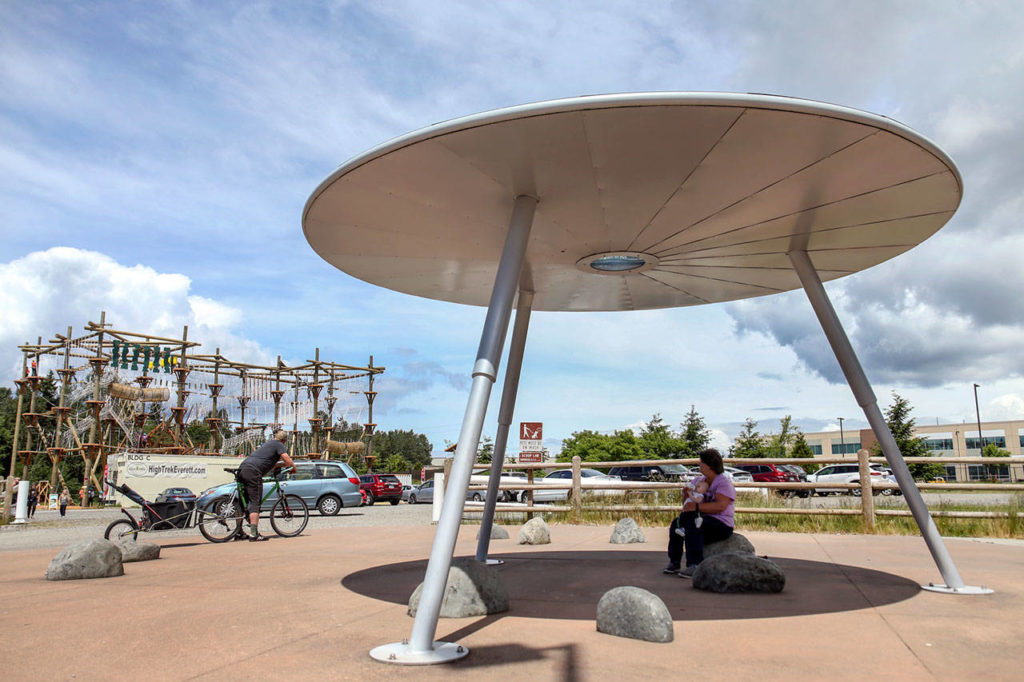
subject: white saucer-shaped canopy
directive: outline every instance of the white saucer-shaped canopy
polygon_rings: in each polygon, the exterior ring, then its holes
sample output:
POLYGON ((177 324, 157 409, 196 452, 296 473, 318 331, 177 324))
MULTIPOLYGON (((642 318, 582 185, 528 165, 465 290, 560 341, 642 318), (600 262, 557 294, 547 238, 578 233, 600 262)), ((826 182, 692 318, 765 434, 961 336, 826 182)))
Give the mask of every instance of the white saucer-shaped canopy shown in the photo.
POLYGON ((343 164, 309 198, 302 218, 306 238, 320 256, 346 273, 371 283, 417 296, 476 305, 488 304, 515 197, 524 193, 538 199, 522 284, 535 292, 534 310, 634 310, 696 305, 771 294, 801 287, 785 253, 805 249, 823 280, 835 279, 881 263, 924 241, 948 221, 959 205, 963 186, 953 162, 931 142, 890 119, 839 106, 775 96, 704 93, 649 93, 572 98, 502 109, 438 124, 381 145, 343 164))

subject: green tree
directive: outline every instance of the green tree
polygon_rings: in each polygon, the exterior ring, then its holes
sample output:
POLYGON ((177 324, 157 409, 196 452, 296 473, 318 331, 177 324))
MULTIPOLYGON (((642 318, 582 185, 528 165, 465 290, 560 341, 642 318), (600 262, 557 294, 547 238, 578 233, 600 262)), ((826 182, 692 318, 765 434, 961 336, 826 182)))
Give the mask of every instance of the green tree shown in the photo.
POLYGON ((17 395, 10 388, 2 387, 0 391, 0 476, 7 477, 13 445, 14 432, 17 404, 17 395))
POLYGON ((792 425, 792 419, 790 415, 786 415, 780 421, 780 429, 779 433, 771 435, 766 446, 767 456, 780 458, 789 456, 789 449, 791 443, 795 437, 796 429, 792 425))
MULTIPOLYGON (((982 457, 998 458, 1011 456, 1010 452, 1000 448, 993 443, 987 443, 983 448, 981 452, 982 457)), ((1001 468, 1005 473, 1007 464, 999 465, 986 465, 986 473, 991 478, 996 478, 999 474, 1001 468)))
POLYGON ((680 439, 661 418, 657 412, 642 429, 639 439, 640 445, 646 456, 651 459, 663 459, 674 458, 681 451, 683 444, 680 439))
POLYGON ((611 435, 602 434, 589 430, 574 432, 570 437, 563 440, 562 449, 557 459, 561 462, 571 461, 574 456, 579 456, 582 461, 598 462, 607 461, 618 461, 644 459, 647 455, 641 445, 640 441, 630 429, 618 431, 611 435))
POLYGON ((764 437, 757 430, 758 422, 750 418, 746 418, 743 428, 730 448, 729 453, 729 457, 742 458, 753 458, 766 457, 768 451, 764 441, 764 437))
POLYGON ((391 453, 379 460, 375 466, 375 471, 390 473, 407 473, 411 471, 413 467, 407 459, 398 453, 391 453))
POLYGON ((680 436, 681 445, 680 453, 687 457, 693 457, 710 445, 711 435, 703 419, 697 412, 693 404, 681 425, 682 432, 680 436))
POLYGON ((416 433, 411 430, 397 429, 385 432, 375 432, 373 439, 373 452, 379 462, 392 454, 400 455, 415 469, 429 464, 433 447, 425 435, 416 433))
MULTIPOLYGON (((914 436, 915 420, 909 416, 913 409, 908 400, 893 391, 893 402, 885 411, 885 415, 888 426, 900 452, 904 458, 929 456, 930 452, 925 443, 925 438, 914 436)), ((939 463, 908 463, 908 467, 913 477, 918 480, 925 480, 944 475, 946 469, 939 463)), ((878 456, 882 454, 881 446, 877 441, 872 447, 872 454, 878 456)))
POLYGON ((477 462, 483 464, 490 464, 493 458, 494 446, 492 438, 488 435, 484 435, 479 445, 477 453, 477 462))

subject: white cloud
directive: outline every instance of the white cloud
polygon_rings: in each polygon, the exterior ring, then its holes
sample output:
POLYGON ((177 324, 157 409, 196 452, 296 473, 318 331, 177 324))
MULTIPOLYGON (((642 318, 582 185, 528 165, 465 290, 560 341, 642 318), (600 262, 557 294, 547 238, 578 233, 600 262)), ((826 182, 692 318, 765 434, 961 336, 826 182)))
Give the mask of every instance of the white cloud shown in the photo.
MULTIPOLYGON (((224 355, 234 360, 262 364, 271 363, 275 358, 257 342, 237 331, 241 318, 240 311, 215 300, 190 294, 191 282, 187 276, 177 273, 161 273, 143 265, 125 266, 100 253, 67 247, 53 247, 0 265, 0 306, 5 312, 0 328, 0 370, 10 380, 20 368, 21 354, 16 347, 25 341, 35 343, 40 335, 45 342, 57 333, 64 334, 70 324, 74 336, 83 335, 86 322, 98 322, 101 310, 106 312, 106 321, 117 329, 172 338, 181 338, 184 326, 189 325, 189 339, 203 343, 200 352, 212 352, 218 345, 224 355)), ((40 369, 48 369, 44 361, 40 369)))

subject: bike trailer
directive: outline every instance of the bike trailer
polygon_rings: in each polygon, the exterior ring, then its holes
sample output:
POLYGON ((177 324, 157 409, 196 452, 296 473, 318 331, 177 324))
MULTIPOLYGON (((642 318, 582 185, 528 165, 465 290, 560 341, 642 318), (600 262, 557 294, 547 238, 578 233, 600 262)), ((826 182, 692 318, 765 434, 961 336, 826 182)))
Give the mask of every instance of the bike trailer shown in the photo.
POLYGON ((147 522, 153 530, 165 530, 173 528, 189 528, 190 513, 195 505, 195 502, 173 501, 167 502, 152 502, 144 505, 144 511, 147 522))
POLYGON ((142 496, 127 485, 119 485, 112 482, 113 481, 106 480, 105 482, 111 487, 134 502, 145 508, 149 503, 142 496))

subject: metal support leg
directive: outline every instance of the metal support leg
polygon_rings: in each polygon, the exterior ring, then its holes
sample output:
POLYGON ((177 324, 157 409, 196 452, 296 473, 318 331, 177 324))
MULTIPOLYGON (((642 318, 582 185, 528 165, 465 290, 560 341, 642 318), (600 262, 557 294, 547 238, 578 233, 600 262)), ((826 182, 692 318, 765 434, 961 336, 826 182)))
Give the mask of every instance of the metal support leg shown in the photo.
POLYGON ((515 406, 520 374, 532 307, 533 293, 521 290, 519 294, 501 401, 497 429, 483 514, 479 534, 476 560, 490 564, 504 563, 497 559, 488 559, 489 542, 497 500, 499 480, 505 456, 508 436, 515 406))
POLYGON ((948 552, 881 412, 872 389, 823 287, 822 283, 806 251, 798 250, 787 253, 790 259, 844 374, 876 437, 904 495, 907 503, 946 585, 927 585, 923 589, 962 594, 979 594, 993 592, 986 588, 965 586, 948 552))
POLYGON ((374 659, 385 662, 414 665, 447 662, 465 656, 468 652, 464 647, 451 643, 434 641, 438 618, 460 524, 470 475, 475 460, 491 388, 495 382, 503 344, 522 267, 537 201, 534 197, 518 196, 515 201, 511 219, 487 313, 472 377, 472 385, 445 493, 441 514, 429 559, 417 612, 409 641, 376 647, 369 653, 374 659))

